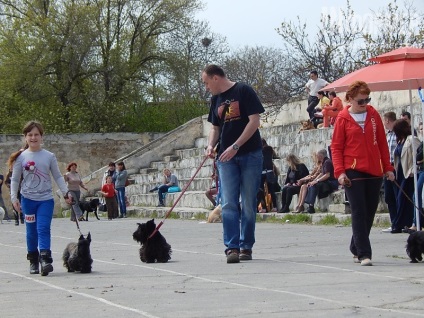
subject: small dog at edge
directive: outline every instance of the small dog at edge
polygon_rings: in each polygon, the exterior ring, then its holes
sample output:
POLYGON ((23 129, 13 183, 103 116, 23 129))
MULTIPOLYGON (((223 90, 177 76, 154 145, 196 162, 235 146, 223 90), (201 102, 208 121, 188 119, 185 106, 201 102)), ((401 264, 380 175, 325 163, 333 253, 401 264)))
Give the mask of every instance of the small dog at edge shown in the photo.
POLYGON ((139 251, 140 261, 147 263, 152 263, 156 262, 160 263, 164 263, 168 262, 171 258, 172 249, 160 232, 158 230, 149 240, 149 236, 155 231, 156 225, 153 218, 145 223, 138 223, 138 228, 133 234, 133 239, 141 244, 141 247, 139 251))
POLYGON ((298 132, 299 133, 306 130, 310 130, 315 129, 315 127, 311 120, 309 118, 308 120, 302 121, 301 122, 300 121, 301 127, 298 132))
POLYGON ((411 263, 416 263, 421 262, 423 258, 422 255, 424 252, 424 232, 420 231, 417 231, 410 234, 407 240, 406 251, 411 260, 411 263))
POLYGON ((78 243, 72 242, 68 244, 63 253, 62 259, 63 261, 63 266, 67 268, 68 272, 73 272, 78 271, 82 273, 90 273, 92 268, 91 266, 93 262, 90 251, 91 236, 90 231, 85 239, 82 234, 79 238, 78 243))

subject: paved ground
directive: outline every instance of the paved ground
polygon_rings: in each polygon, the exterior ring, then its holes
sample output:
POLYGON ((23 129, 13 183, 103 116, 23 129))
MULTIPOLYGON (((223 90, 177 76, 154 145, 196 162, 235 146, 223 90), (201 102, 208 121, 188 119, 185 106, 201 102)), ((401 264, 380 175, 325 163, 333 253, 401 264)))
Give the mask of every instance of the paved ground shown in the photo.
POLYGON ((406 234, 382 234, 379 228, 374 228, 371 235, 374 252, 373 267, 363 267, 353 263, 348 247, 351 229, 345 227, 257 223, 257 241, 254 251, 254 261, 227 265, 223 253, 222 224, 208 224, 193 220, 166 220, 161 231, 173 248, 172 260, 166 264, 143 264, 138 257, 138 244, 131 239, 136 226, 137 219, 130 218, 111 221, 94 219, 80 224, 84 234, 91 230, 92 238, 93 274, 67 273, 60 262, 61 254, 67 243, 78 238, 77 226, 66 219, 55 219, 52 226, 54 263, 54 272, 47 276, 29 275, 24 238, 24 227, 5 222, 0 227, 0 317, 164 317, 347 317, 351 316, 374 317, 424 316, 423 280, 424 264, 410 264, 405 253, 406 234))

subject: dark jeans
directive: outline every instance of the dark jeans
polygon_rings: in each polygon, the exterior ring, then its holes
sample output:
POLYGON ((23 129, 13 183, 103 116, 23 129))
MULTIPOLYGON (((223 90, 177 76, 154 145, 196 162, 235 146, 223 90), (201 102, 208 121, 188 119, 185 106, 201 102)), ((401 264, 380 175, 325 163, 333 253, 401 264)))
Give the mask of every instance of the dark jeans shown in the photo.
MULTIPOLYGON (((405 227, 409 227, 413 224, 414 205, 410 202, 402 191, 398 190, 396 200, 397 208, 395 217, 392 221, 392 230, 397 230, 402 229, 405 227)), ((409 198, 412 198, 414 193, 414 177, 403 178, 399 173, 397 176, 397 182, 403 191, 407 194, 409 198)))
POLYGON ((160 204, 164 204, 164 193, 167 193, 168 191, 169 186, 168 186, 164 184, 163 184, 158 187, 158 192, 159 202, 160 204))
POLYGON ((308 102, 307 111, 311 120, 314 119, 315 107, 318 105, 319 101, 318 97, 309 95, 308 100, 308 102))
POLYGON ((282 187, 282 209, 289 209, 292 199, 293 195, 298 194, 299 194, 301 186, 286 185, 282 187))
POLYGON ((386 204, 387 204, 391 222, 395 219, 397 207, 396 206, 396 200, 398 189, 396 185, 391 181, 386 178, 384 178, 384 195, 386 204))
MULTIPOLYGON (((338 188, 338 181, 336 180, 329 181, 325 180, 325 181, 320 182, 312 186, 308 187, 307 194, 304 201, 306 203, 313 206, 315 204, 316 198, 324 186, 326 188, 328 183, 331 188, 333 192, 334 191, 338 188)), ((322 198, 324 197, 319 197, 322 198)))
POLYGON ((350 251, 360 259, 368 258, 372 259, 372 251, 369 236, 373 223, 379 200, 380 190, 383 181, 382 178, 375 178, 375 176, 353 170, 347 170, 346 174, 349 179, 353 181, 351 187, 345 187, 345 192, 349 200, 351 209, 352 229, 353 234, 350 245, 350 251), (358 178, 368 178, 364 180, 353 180, 358 178))

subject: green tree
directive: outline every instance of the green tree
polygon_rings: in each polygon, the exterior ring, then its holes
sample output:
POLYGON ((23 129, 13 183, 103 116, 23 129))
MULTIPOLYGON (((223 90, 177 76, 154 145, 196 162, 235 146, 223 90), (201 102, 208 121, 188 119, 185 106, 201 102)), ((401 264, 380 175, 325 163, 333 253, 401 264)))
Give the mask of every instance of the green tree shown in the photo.
POLYGON ((50 132, 113 131, 124 131, 137 129, 124 121, 131 116, 132 105, 151 99, 144 95, 152 67, 165 58, 158 45, 160 36, 176 30, 181 22, 189 18, 200 5, 197 0, 94 0, 48 1, 32 0, 8 1, 0 0, 3 25, 0 35, 0 84, 0 100, 6 107, 2 113, 2 131, 19 131, 23 121, 35 117, 43 122, 50 132), (8 121, 16 113, 21 114, 16 120, 8 121))

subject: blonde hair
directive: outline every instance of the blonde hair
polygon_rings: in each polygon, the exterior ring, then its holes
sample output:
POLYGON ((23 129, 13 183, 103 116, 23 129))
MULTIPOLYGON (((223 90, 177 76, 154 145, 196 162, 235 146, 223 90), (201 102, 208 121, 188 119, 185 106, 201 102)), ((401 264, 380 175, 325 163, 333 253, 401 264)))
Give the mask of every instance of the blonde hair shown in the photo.
POLYGON ((286 159, 292 171, 296 171, 297 170, 296 166, 300 164, 301 162, 299 158, 295 155, 294 154, 291 154, 287 155, 286 159))

